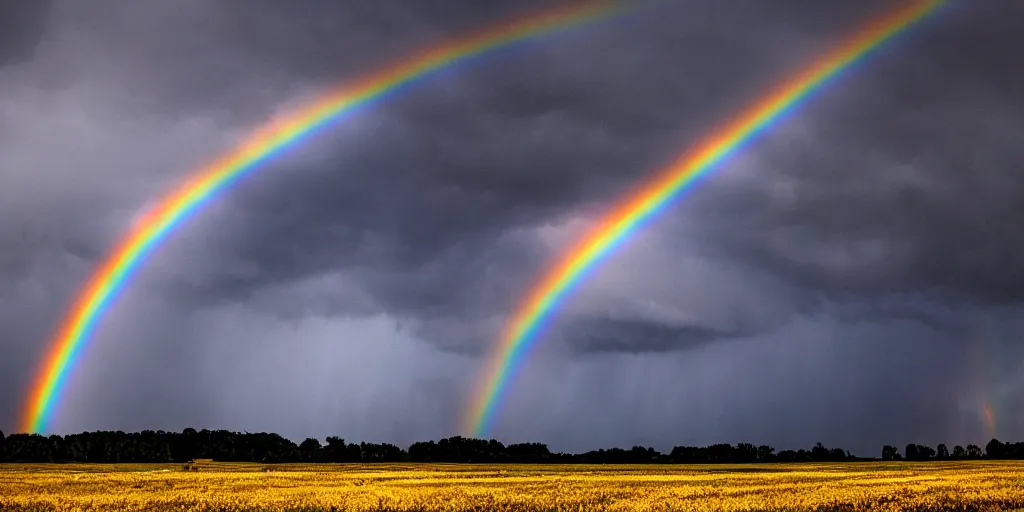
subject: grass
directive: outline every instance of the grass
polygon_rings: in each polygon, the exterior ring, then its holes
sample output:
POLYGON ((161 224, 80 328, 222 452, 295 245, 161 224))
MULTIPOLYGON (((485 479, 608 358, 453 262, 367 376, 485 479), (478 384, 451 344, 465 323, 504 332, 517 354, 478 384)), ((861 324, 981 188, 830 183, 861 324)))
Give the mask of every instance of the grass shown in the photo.
POLYGON ((276 465, 238 464, 200 462, 198 471, 184 471, 181 464, 96 465, 82 464, 0 464, 0 509, 26 512, 41 510, 131 510, 164 511, 199 510, 304 511, 337 510, 378 511, 473 511, 493 510, 510 512, 573 511, 758 510, 768 511, 833 510, 1024 510, 1024 463, 1016 461, 998 462, 972 461, 941 463, 873 463, 717 466, 620 465, 558 466, 549 465, 361 464, 276 465))

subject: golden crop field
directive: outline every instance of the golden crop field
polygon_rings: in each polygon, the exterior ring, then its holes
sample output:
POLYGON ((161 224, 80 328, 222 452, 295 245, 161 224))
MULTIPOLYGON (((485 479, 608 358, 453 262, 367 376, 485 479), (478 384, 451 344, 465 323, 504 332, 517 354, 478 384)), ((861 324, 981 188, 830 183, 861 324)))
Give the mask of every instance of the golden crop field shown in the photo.
POLYGON ((0 509, 19 511, 56 510, 140 510, 155 511, 210 510, 264 510, 447 511, 533 511, 874 510, 1024 510, 1024 462, 971 462, 939 463, 875 463, 715 466, 577 466, 399 464, 377 465, 341 464, 302 465, 292 464, 270 466, 214 463, 199 464, 199 471, 184 471, 181 465, 28 465, 0 465, 0 509))

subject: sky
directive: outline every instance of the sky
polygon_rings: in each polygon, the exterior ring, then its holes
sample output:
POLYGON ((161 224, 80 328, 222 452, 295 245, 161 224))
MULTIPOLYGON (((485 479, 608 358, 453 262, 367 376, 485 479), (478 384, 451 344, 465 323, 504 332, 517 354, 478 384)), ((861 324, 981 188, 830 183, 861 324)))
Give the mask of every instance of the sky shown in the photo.
MULTIPOLYGON (((516 305, 551 262, 626 191, 894 2, 793 0, 783 7, 754 0, 651 0, 616 18, 555 33, 448 70, 339 123, 255 171, 188 220, 158 248, 104 316, 68 383, 51 431, 209 428, 400 444, 459 434, 460 417, 476 386, 482 363, 516 305)), ((1024 439, 1024 225, 1024 70, 1018 65, 1024 4, 1013 0, 954 1, 852 69, 701 181, 600 265, 564 304, 509 390, 491 434, 502 442, 538 441, 562 452, 641 444, 665 451, 676 445, 748 442, 807 449, 817 442, 875 456, 884 444, 962 444, 1024 439)), ((0 430, 13 432, 44 351, 85 280, 142 212, 193 171, 231 148, 263 122, 322 92, 451 36, 548 5, 541 1, 340 2, 248 0, 156 2, 7 0, 0 9, 0 430)))

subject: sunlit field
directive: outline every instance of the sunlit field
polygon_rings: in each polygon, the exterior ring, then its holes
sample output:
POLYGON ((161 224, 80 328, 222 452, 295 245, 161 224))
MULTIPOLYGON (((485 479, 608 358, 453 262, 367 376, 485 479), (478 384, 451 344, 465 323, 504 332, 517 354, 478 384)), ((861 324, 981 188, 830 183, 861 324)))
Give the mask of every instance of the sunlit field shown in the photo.
POLYGON ((182 465, 86 465, 0 464, 0 506, 5 510, 292 510, 429 511, 746 510, 1014 510, 1024 509, 1024 462, 969 462, 939 463, 877 463, 705 466, 532 466, 528 465, 358 464, 279 465, 200 463, 197 471, 185 471, 182 465))

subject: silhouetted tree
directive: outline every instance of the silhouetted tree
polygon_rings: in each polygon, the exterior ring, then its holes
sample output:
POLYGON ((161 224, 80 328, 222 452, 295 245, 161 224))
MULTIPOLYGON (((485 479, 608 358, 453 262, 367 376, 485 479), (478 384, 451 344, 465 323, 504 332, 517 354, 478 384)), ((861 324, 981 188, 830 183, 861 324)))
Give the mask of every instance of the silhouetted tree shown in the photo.
POLYGON ((707 448, 710 463, 732 463, 734 460, 734 450, 731 444, 721 443, 713 445, 707 448))
POLYGON ((776 461, 781 462, 788 463, 797 462, 797 452, 793 450, 781 450, 776 456, 776 461))
POLYGON ((905 459, 909 461, 913 461, 918 459, 917 446, 918 445, 910 443, 912 444, 907 444, 905 449, 904 454, 905 459))
POLYGON ((427 442, 415 442, 409 447, 408 452, 410 460, 414 462, 432 462, 436 461, 436 443, 432 440, 427 442))
POLYGON ((952 458, 957 459, 964 459, 967 455, 966 451, 963 446, 959 445, 955 445, 952 454, 952 458))
POLYGON ((917 448, 919 460, 930 460, 934 458, 936 453, 935 449, 924 445, 917 445, 917 448))
MULTIPOLYGON (((478 462, 482 463, 493 462, 500 462, 504 457, 505 448, 503 444, 493 439, 489 440, 466 438, 459 436, 442 439, 432 446, 422 448, 429 449, 429 458, 436 462, 478 462)), ((412 452, 409 457, 412 458, 412 452)))
POLYGON ((185 428, 182 432, 178 445, 175 452, 180 454, 181 459, 175 462, 182 462, 202 457, 199 451, 198 444, 198 434, 194 428, 185 428))
POLYGON ((48 439, 38 434, 13 434, 6 438, 5 443, 6 460, 13 462, 46 462, 50 461, 50 450, 48 439))
POLYGON ((1004 458, 1007 451, 1002 443, 993 437, 985 446, 985 457, 992 459, 1000 459, 1004 458))
POLYGON ((509 462, 524 463, 541 463, 550 461, 552 456, 547 445, 539 443, 519 443, 506 446, 506 452, 509 462))
POLYGON ((966 457, 972 459, 982 458, 982 452, 981 448, 973 444, 969 444, 966 449, 966 457))
POLYGON ((50 435, 48 438, 50 453, 50 460, 57 461, 64 461, 68 459, 65 451, 65 443, 63 437, 56 435, 50 435))
POLYGON ((820 441, 811 449, 811 455, 815 461, 824 461, 828 460, 829 456, 829 452, 820 441))
POLYGON ((364 443, 359 444, 362 462, 402 462, 408 459, 406 452, 395 445, 386 443, 382 444, 364 443))
POLYGON ((936 451, 932 448, 924 445, 914 444, 908 444, 906 449, 905 456, 906 460, 911 461, 925 461, 934 458, 936 451))
POLYGON ((1002 443, 1003 453, 1003 457, 1009 459, 1015 459, 1017 460, 1024 459, 1024 442, 1018 442, 1014 443, 1002 443))
POLYGON ((882 449, 882 454, 881 458, 885 461, 891 461, 902 460, 902 456, 901 456, 897 447, 889 445, 885 445, 882 449))
POLYGON ((360 445, 355 443, 350 443, 345 446, 345 451, 344 462, 361 462, 363 459, 362 455, 362 451, 360 445))
POLYGON ((303 462, 316 462, 321 460, 321 453, 322 447, 320 441, 315 438, 306 438, 299 446, 299 450, 300 456, 303 462))
POLYGON ((732 458, 734 463, 751 463, 757 461, 757 447, 750 443, 738 443, 733 450, 734 453, 732 458))
POLYGON ((626 453, 626 463, 635 464, 648 464, 657 463, 661 455, 657 451, 650 447, 634 446, 626 453))
MULTIPOLYGON (((434 441, 412 443, 407 452, 392 444, 348 443, 338 436, 328 437, 326 447, 314 438, 305 439, 300 446, 277 434, 184 429, 181 433, 148 430, 137 433, 102 431, 65 435, 14 434, 6 436, 0 431, 0 460, 25 462, 68 461, 98 463, 131 462, 184 462, 197 458, 210 458, 221 461, 247 461, 268 463, 329 461, 334 462, 473 462, 635 464, 663 463, 690 464, 837 461, 861 460, 841 448, 828 448, 818 442, 810 449, 776 451, 771 446, 742 443, 735 445, 722 443, 704 447, 676 446, 666 455, 650 447, 634 446, 628 450, 620 448, 601 449, 578 454, 552 453, 545 444, 523 443, 506 446, 494 439, 476 439, 457 436, 434 441)), ((976 445, 955 446, 951 456, 956 459, 1000 458, 1007 459, 1024 459, 1024 442, 1002 442, 992 439, 983 450, 976 445)), ((908 444, 905 451, 907 460, 950 459, 946 445, 940 444, 936 449, 916 444, 908 444)), ((882 460, 899 460, 903 458, 895 446, 886 445, 882 449, 882 460)))
POLYGON ((324 459, 329 462, 346 462, 349 454, 348 453, 344 439, 334 436, 328 436, 326 439, 326 445, 323 449, 324 459))

